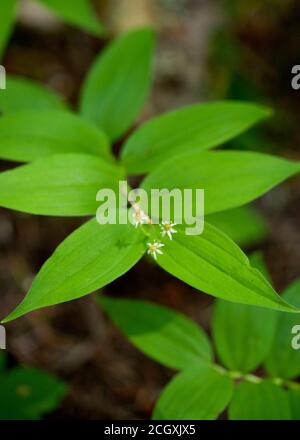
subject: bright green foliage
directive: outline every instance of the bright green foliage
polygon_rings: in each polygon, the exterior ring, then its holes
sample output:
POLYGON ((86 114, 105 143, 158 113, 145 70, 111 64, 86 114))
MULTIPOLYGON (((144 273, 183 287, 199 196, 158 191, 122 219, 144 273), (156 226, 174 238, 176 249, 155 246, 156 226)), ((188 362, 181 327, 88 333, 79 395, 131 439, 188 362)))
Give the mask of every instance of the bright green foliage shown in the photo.
POLYGON ((254 209, 247 206, 236 208, 229 210, 216 213, 205 216, 205 221, 206 221, 224 232, 235 242, 242 247, 252 246, 260 242, 266 238, 267 234, 267 224, 263 217, 254 209))
MULTIPOLYGON (((79 216, 95 215, 100 203, 95 200, 99 189, 119 189, 119 181, 126 178, 123 167, 109 155, 107 136, 113 141, 125 134, 141 110, 150 87, 153 60, 154 34, 150 29, 138 29, 117 38, 97 59, 86 79, 81 95, 81 117, 68 113, 57 96, 28 81, 15 78, 9 79, 9 92, 0 95, 0 107, 6 115, 0 120, 0 157, 32 163, 0 174, 0 206, 38 215, 79 216)), ((100 288, 125 272, 146 252, 149 241, 159 240, 164 242, 163 253, 158 259, 158 264, 164 269, 197 289, 218 297, 242 303, 294 312, 300 311, 279 297, 262 274, 251 266, 242 251, 229 238, 207 223, 204 233, 198 236, 189 236, 179 232, 172 241, 162 237, 159 227, 146 225, 136 231, 132 226, 110 225, 97 227, 95 221, 81 228, 65 242, 43 268, 21 306, 9 316, 9 320, 38 308, 74 299, 100 288), (87 265, 85 252, 77 246, 77 240, 91 258, 87 265), (98 251, 103 248, 106 255, 99 258, 98 251), (79 270, 72 272, 71 263, 79 270), (98 238, 93 240, 92 231, 98 238)), ((270 110, 254 104, 237 102, 219 102, 192 106, 151 120, 132 135, 121 153, 123 161, 133 173, 147 170, 159 164, 141 185, 148 190, 155 188, 205 189, 205 214, 219 212, 243 205, 255 199, 300 170, 299 163, 261 154, 234 151, 204 152, 200 150, 215 147, 241 133, 254 124, 270 115, 270 110), (138 150, 141 167, 136 168, 134 156, 138 150)), ((248 218, 246 232, 240 228, 240 237, 249 237, 251 217, 246 210, 239 210, 241 224, 248 218)), ((229 210, 220 222, 231 226, 229 210)), ((58 5, 62 14, 68 14, 69 8, 65 3, 58 5)), ((253 225, 253 236, 259 235, 259 226, 253 225)))
POLYGON ((177 312, 143 301, 138 301, 122 299, 112 299, 101 296, 99 302, 115 323, 136 347, 155 360, 168 367, 178 369, 186 368, 194 364, 198 364, 202 362, 211 362, 212 358, 212 351, 207 337, 203 331, 195 324, 177 312))
MULTIPOLYGON (((222 300, 218 300, 215 305, 212 325, 213 337, 218 355, 223 364, 228 368, 232 370, 247 373, 255 370, 268 356, 274 339, 277 320, 277 314, 272 310, 266 310, 262 308, 235 303, 222 300)), ((263 262, 261 254, 254 254, 250 259, 251 263, 263 273, 268 278, 267 270, 263 262)))
POLYGON ((234 392, 232 401, 229 407, 229 418, 232 420, 287 420, 291 419, 291 412, 288 394, 287 392, 267 379, 258 383, 241 382, 236 388, 234 392))
POLYGON ((166 242, 163 255, 158 256, 158 263, 163 269, 195 288, 217 297, 245 304, 251 304, 285 311, 294 310, 278 296, 272 287, 258 270, 250 266, 249 260, 239 247, 225 235, 210 225, 206 223, 204 232, 197 236, 187 236, 178 228, 178 232, 171 241, 166 242))
POLYGON ((0 119, 0 158, 5 159, 24 162, 31 161, 51 155, 69 153, 86 153, 108 158, 109 156, 109 143, 104 133, 92 124, 71 113, 60 111, 47 110, 43 111, 25 111, 8 114, 0 119))
POLYGON ((6 87, 5 93, 0 93, 0 112, 4 114, 19 111, 36 109, 38 111, 47 109, 60 110, 65 110, 65 105, 59 97, 53 92, 43 87, 39 84, 31 80, 15 76, 7 76, 6 87))
POLYGON ((149 29, 141 29, 122 36, 109 46, 104 53, 94 63, 83 87, 81 102, 81 112, 83 116, 93 121, 103 129, 111 140, 115 140, 125 133, 137 117, 148 95, 152 77, 152 56, 154 45, 154 33, 149 29))
POLYGON ((1 0, 0 19, 0 61, 3 56, 6 46, 11 34, 14 25, 15 17, 17 6, 17 0, 1 0))
MULTIPOLYGON (((219 359, 226 368, 213 364, 212 357, 203 356, 203 348, 208 346, 203 337, 196 336, 195 324, 191 322, 192 327, 188 325, 188 319, 176 326, 183 318, 175 312, 170 312, 169 317, 173 317, 171 326, 165 308, 136 300, 124 300, 101 297, 99 301, 114 322, 137 348, 158 362, 181 371, 167 386, 159 398, 152 417, 156 419, 201 420, 216 418, 231 401, 229 408, 229 419, 299 419, 300 395, 300 388, 298 383, 285 380, 285 375, 272 379, 264 379, 249 373, 257 369, 274 350, 276 355, 276 335, 281 325, 277 315, 290 317, 293 315, 286 313, 281 315, 277 312, 244 305, 238 305, 220 300, 215 301, 213 313, 213 336, 219 359), (232 398, 232 384, 236 379, 235 390, 232 398), (196 354, 197 339, 199 354, 196 354), (195 338, 194 345, 191 337, 195 338)), ((256 253, 251 258, 253 265, 258 266, 262 272, 266 271, 261 255, 256 253)), ((281 341, 281 348, 284 354, 291 350, 291 334, 281 341)), ((292 365, 297 365, 297 358, 291 360, 292 365)))
MULTIPOLYGON (((118 189, 120 180, 125 178, 124 165, 129 173, 136 174, 152 171, 141 184, 143 189, 205 189, 205 214, 225 213, 210 218, 242 243, 263 236, 264 228, 257 218, 251 230, 251 215, 248 210, 231 211, 261 196, 272 188, 300 171, 300 163, 253 152, 228 151, 210 152, 204 151, 230 140, 270 114, 269 110, 253 104, 237 102, 223 102, 195 105, 164 115, 146 123, 131 136, 122 150, 120 164, 111 157, 107 137, 113 142, 123 136, 135 121, 150 89, 154 35, 149 29, 141 29, 122 36, 112 43, 96 61, 83 86, 80 109, 82 118, 72 115, 56 95, 27 80, 9 77, 7 93, 0 94, 0 111, 5 115, 0 121, 0 157, 18 161, 28 161, 33 163, 0 174, 0 206, 35 214, 66 216, 94 216, 98 207, 95 194, 102 188, 118 189)), ((160 240, 164 246, 157 262, 165 270, 198 290, 242 305, 217 301, 214 313, 213 335, 219 358, 230 371, 213 364, 210 344, 201 329, 181 315, 153 305, 125 300, 102 299, 102 305, 133 343, 149 356, 165 365, 182 370, 163 392, 154 412, 154 418, 169 419, 214 419, 225 409, 231 398, 234 378, 241 382, 236 388, 229 412, 230 418, 298 418, 298 385, 285 380, 299 375, 299 353, 291 348, 291 327, 298 322, 296 314, 287 313, 279 316, 278 312, 252 307, 257 306, 288 312, 300 312, 299 281, 288 289, 283 299, 274 291, 266 276, 256 269, 257 260, 251 264, 246 256, 233 241, 213 226, 207 223, 201 236, 184 235, 182 226, 176 226, 177 231, 172 240, 162 237, 158 227, 150 224, 135 229, 132 225, 114 224, 99 225, 93 218, 68 237, 45 263, 24 300, 4 321, 10 321, 36 309, 76 299, 103 287, 128 271, 146 252, 149 241, 160 240), (267 371, 280 378, 266 380, 245 374, 251 372, 265 361, 267 371), (283 390, 290 387, 293 392, 283 390)), ((50 380, 46 381, 33 370, 14 370, 5 381, 1 364, 0 381, 0 407, 3 399, 7 413, 12 406, 20 409, 19 418, 36 418, 53 407, 62 394, 50 380)), ((102 29, 95 20, 90 3, 76 0, 77 8, 57 0, 42 0, 67 20, 98 34, 102 29)))
POLYGON ((59 404, 61 400, 66 394, 66 386, 59 380, 40 370, 29 368, 18 367, 10 371, 4 371, 0 372, 0 420, 33 420, 40 419, 42 415, 55 409, 59 404))
POLYGON ((128 271, 144 255, 144 237, 142 233, 131 225, 99 225, 94 218, 82 226, 69 236, 57 249, 49 260, 45 263, 24 300, 17 308, 5 321, 9 321, 36 309, 76 299, 103 287, 128 271))
POLYGON ((231 370, 246 373, 253 371, 265 360, 269 353, 273 342, 276 325, 276 312, 252 306, 247 306, 240 304, 230 303, 222 300, 217 302, 214 313, 213 328, 214 339, 218 355, 224 365, 231 370))
POLYGON ((201 365, 191 370, 186 370, 178 374, 167 386, 162 393, 154 411, 153 418, 157 420, 213 420, 225 409, 231 398, 233 387, 233 382, 229 377, 216 371, 212 366, 201 365))
POLYGON ((92 6, 91 0, 74 0, 70 1, 54 0, 37 0, 41 3, 48 7, 52 11, 60 17, 67 22, 71 24, 79 27, 95 35, 100 36, 104 33, 104 29, 102 25, 96 16, 96 14, 92 6))
POLYGON ((142 125, 128 140, 122 151, 122 161, 130 174, 141 174, 151 171, 169 158, 182 152, 189 152, 205 150, 218 146, 243 132, 254 124, 270 115, 270 111, 263 107, 249 103, 225 101, 194 105, 159 116, 142 125))
POLYGON ((141 186, 149 192, 152 188, 167 189, 171 190, 175 188, 184 189, 193 189, 200 188, 205 190, 205 214, 222 211, 243 205, 256 199, 277 185, 300 171, 300 164, 273 156, 258 153, 234 151, 220 151, 216 152, 196 152, 179 155, 172 158, 165 162, 152 173, 148 175, 141 186))
POLYGON ((75 216, 94 215, 97 209, 96 195, 100 188, 108 188, 117 189, 119 180, 123 179, 123 171, 119 166, 94 156, 79 154, 67 154, 48 157, 0 174, 0 202, 1 206, 20 211, 35 214, 57 216, 75 216))
MULTIPOLYGON (((296 350, 292 348, 291 341, 293 336, 292 333, 292 329, 295 325, 299 325, 299 318, 298 318, 292 314, 279 314, 278 319, 278 323, 271 353, 266 362, 266 369, 272 376, 285 378, 286 379, 291 379, 300 375, 300 350, 296 350)), ((298 307, 300 306, 300 280, 297 280, 287 288, 283 295, 284 299, 290 303, 298 307)))

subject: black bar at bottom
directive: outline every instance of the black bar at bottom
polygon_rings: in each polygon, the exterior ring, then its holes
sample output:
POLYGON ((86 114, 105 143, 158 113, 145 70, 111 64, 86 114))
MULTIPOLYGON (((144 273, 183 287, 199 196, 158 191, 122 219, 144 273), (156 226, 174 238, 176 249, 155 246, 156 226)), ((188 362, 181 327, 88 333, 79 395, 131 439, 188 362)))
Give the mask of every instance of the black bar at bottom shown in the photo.
POLYGON ((109 438, 113 437, 137 439, 147 437, 152 438, 155 436, 170 438, 205 438, 214 434, 221 436, 228 435, 235 436, 263 434, 282 434, 286 435, 287 429, 291 429, 289 425, 293 425, 293 429, 300 429, 300 421, 208 421, 137 421, 31 421, 0 421, 0 427, 1 437, 13 434, 23 436, 28 434, 32 440, 36 438, 43 440, 47 437, 56 440, 55 437, 64 435, 68 436, 67 440, 72 436, 85 440, 89 440, 89 436, 95 436, 94 438, 109 438))

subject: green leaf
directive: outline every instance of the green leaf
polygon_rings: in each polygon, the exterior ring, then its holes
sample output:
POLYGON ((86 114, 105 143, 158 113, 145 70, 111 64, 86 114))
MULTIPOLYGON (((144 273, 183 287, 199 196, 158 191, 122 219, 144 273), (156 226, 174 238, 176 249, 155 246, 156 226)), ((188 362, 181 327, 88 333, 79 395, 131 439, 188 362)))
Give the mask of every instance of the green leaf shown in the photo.
POLYGON ((92 124, 77 116, 71 113, 60 111, 46 110, 44 111, 26 111, 13 113, 0 118, 0 158, 5 159, 19 161, 31 161, 51 155, 67 153, 86 153, 109 158, 109 144, 107 139, 103 132, 92 124))
POLYGON ((220 151, 218 152, 196 152, 174 157, 163 164, 147 177, 142 184, 143 188, 150 192, 151 188, 160 189, 165 188, 171 190, 175 188, 182 189, 205 189, 205 215, 225 210, 243 205, 259 197, 277 185, 300 171, 300 163, 259 153, 231 151, 220 151))
POLYGON ((80 154, 65 154, 61 155, 51 156, 0 174, 0 206, 18 211, 40 215, 72 216, 95 215, 99 205, 96 201, 96 195, 101 188, 108 188, 117 189, 119 180, 124 179, 123 170, 113 163, 110 163, 99 157, 80 154))
POLYGON ((15 76, 7 76, 6 89, 4 93, 0 93, 0 112, 5 114, 17 111, 34 109, 39 110, 50 109, 61 110, 65 109, 65 105, 58 95, 39 84, 31 80, 15 76))
MULTIPOLYGON (((274 341, 270 355, 266 361, 265 365, 268 372, 273 376, 287 379, 291 379, 300 375, 300 350, 295 350, 292 346, 292 339, 295 335, 292 334, 293 327, 300 324, 299 319, 296 315, 290 314, 279 314, 277 326, 274 341)), ((285 300, 298 307, 300 306, 300 279, 297 279, 292 285, 288 287, 283 296, 285 300)))
POLYGON ((269 109, 254 104, 235 101, 224 101, 194 105, 159 116, 142 125, 128 140, 122 152, 122 160, 128 172, 134 174, 142 174, 153 170, 166 160, 181 153, 206 150, 222 144, 243 132, 262 119, 269 117, 271 113, 269 109))
POLYGON ((82 226, 69 236, 57 249, 52 256, 44 265, 34 281, 32 287, 23 301, 5 320, 6 323, 27 313, 40 308, 65 302, 79 298, 105 286, 128 271, 131 267, 135 265, 145 252, 144 235, 141 231, 134 228, 131 224, 125 225, 112 224, 100 225, 93 219, 82 226))
POLYGON ((173 241, 165 240, 165 246, 163 250, 163 255, 159 255, 157 259, 159 265, 169 273, 195 288, 211 295, 235 302, 254 305, 286 311, 299 311, 288 304, 274 291, 272 287, 259 271, 251 266, 248 259, 238 246, 225 235, 209 224, 205 222, 205 230, 201 235, 195 236, 185 235, 183 229, 178 227, 178 233, 174 235, 173 241))
POLYGON ((103 35, 104 31, 103 25, 100 23, 92 6, 91 0, 74 0, 70 1, 52 0, 38 0, 67 22, 71 24, 81 28, 89 32, 98 36, 103 35))
POLYGON ((154 34, 149 28, 130 32, 114 41, 96 60, 83 87, 81 99, 81 113, 101 127, 107 133, 111 140, 116 140, 127 131, 138 115, 147 97, 150 87, 152 76, 152 59, 154 44, 154 34))
POLYGON ((38 419, 44 414, 56 408, 66 393, 66 387, 62 382, 50 375, 36 369, 22 368, 16 368, 0 380, 0 420, 27 420, 38 419))
POLYGON ((216 419, 221 412, 225 409, 230 400, 233 389, 233 385, 232 381, 229 377, 218 372, 212 367, 204 365, 190 370, 186 370, 178 374, 167 386, 162 393, 156 405, 153 416, 154 420, 211 420, 216 419))
POLYGON ((1 0, 0 26, 0 60, 2 59, 6 46, 12 32, 15 20, 17 9, 17 0, 1 0))
POLYGON ((236 386, 231 403, 229 407, 229 416, 230 420, 291 420, 291 414, 289 400, 287 392, 267 379, 257 383, 243 382, 236 386))
POLYGON ((289 390, 288 391, 288 395, 290 404, 291 416, 292 420, 300 420, 300 390, 298 389, 291 389, 289 390))
MULTIPOLYGON (((277 313, 274 311, 252 306, 234 303, 222 300, 217 300, 214 306, 212 329, 213 337, 218 355, 224 366, 231 370, 246 373, 253 371, 266 359, 269 354, 274 339, 277 319, 277 313)), ((260 253, 253 256, 250 260, 253 266, 259 269, 263 263, 260 253)), ((263 265, 261 272, 265 274, 266 270, 263 265)))
POLYGON ((267 225, 265 219, 254 209, 248 206, 244 206, 242 207, 236 208, 206 216, 205 220, 225 233, 234 241, 242 247, 254 246, 266 238, 267 232, 267 225))
POLYGON ((208 362, 212 361, 212 353, 209 341, 204 332, 195 323, 179 313, 144 301, 140 301, 123 299, 113 299, 101 296, 99 301, 114 322, 137 348, 150 357, 168 367, 176 369, 183 369, 203 361, 208 362))
POLYGON ((215 303, 213 319, 213 336, 218 355, 223 365, 232 370, 244 373, 248 373, 255 370, 266 358, 270 351, 275 333, 276 323, 276 314, 274 311, 252 306, 232 303, 227 301, 219 300, 215 303))

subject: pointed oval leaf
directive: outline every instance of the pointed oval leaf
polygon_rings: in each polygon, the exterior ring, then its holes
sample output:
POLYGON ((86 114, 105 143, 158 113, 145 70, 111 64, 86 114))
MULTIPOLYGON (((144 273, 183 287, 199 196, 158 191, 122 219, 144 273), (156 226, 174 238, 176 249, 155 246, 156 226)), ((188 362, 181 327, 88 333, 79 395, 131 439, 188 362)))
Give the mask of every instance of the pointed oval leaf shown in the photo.
POLYGON ((99 156, 109 158, 109 144, 108 140, 102 131, 87 121, 71 113, 60 111, 46 110, 42 112, 38 111, 25 111, 13 113, 0 118, 0 158, 5 159, 24 162, 31 161, 51 155, 69 153, 85 153, 99 156))
POLYGON ((128 271, 145 253, 144 234, 134 228, 131 224, 125 225, 112 224, 100 225, 93 219, 82 226, 69 236, 56 250, 52 256, 44 265, 35 279, 31 288, 21 304, 6 318, 5 323, 37 309, 65 302, 79 298, 105 286, 128 271))
MULTIPOLYGON (((224 366, 231 370, 246 373, 253 371, 266 359, 270 352, 272 344, 274 339, 277 319, 277 312, 253 306, 240 304, 222 300, 216 300, 214 307, 212 326, 212 332, 214 341, 218 355, 224 366)), ((261 253, 250 256, 250 263, 264 274, 267 272, 261 253)))
POLYGON ((210 366, 203 365, 191 370, 185 370, 177 375, 167 386, 163 391, 156 405, 153 415, 153 419, 158 420, 214 420, 225 409, 231 398, 233 387, 233 381, 227 376, 218 372, 217 370, 210 366))
POLYGON ((101 188, 117 189, 119 181, 124 177, 123 170, 115 164, 93 156, 78 154, 60 154, 62 155, 51 156, 0 174, 0 206, 19 211, 38 215, 73 216, 96 215, 97 208, 96 195, 101 188))
MULTIPOLYGON (((292 330, 295 325, 299 325, 299 316, 292 314, 279 314, 278 319, 275 336, 270 355, 266 361, 265 366, 268 372, 273 376, 288 379, 294 378, 300 375, 300 350, 295 350, 292 345, 292 339, 295 335, 292 334, 292 330)), ((300 307, 300 279, 298 279, 290 286, 286 290, 283 295, 284 299, 295 306, 300 307)))
POLYGON ((258 383, 243 382, 236 386, 229 408, 229 416, 230 420, 291 420, 291 413, 288 395, 286 391, 268 380, 264 380, 258 383))
POLYGON ((64 110, 66 107, 61 98, 53 92, 40 84, 31 80, 15 76, 7 76, 6 87, 5 93, 0 93, 0 112, 5 114, 17 111, 28 110, 33 110, 31 109, 40 110, 50 109, 57 110, 64 110))
POLYGON ((268 356, 273 342, 276 326, 276 312, 258 307, 247 305, 237 304, 222 300, 218 300, 214 307, 213 328, 213 336, 218 355, 223 365, 232 370, 247 373, 254 371, 268 356))
POLYGON ((38 0, 43 4, 53 11, 56 14, 67 22, 71 24, 81 28, 95 35, 100 36, 105 32, 103 26, 99 21, 93 8, 91 0, 74 0, 70 1, 52 0, 38 0))
POLYGON ((114 322, 137 348, 150 357, 168 367, 176 369, 181 369, 189 367, 193 364, 198 364, 204 361, 209 363, 212 359, 212 351, 208 338, 199 326, 181 314, 161 306, 142 301, 123 299, 114 299, 101 296, 99 301, 114 322))
POLYGON ((159 189, 165 188, 171 190, 175 188, 182 189, 205 189, 205 214, 214 213, 243 205, 261 196, 272 188, 300 171, 300 163, 260 153, 232 151, 220 151, 218 152, 197 152, 174 157, 163 164, 147 177, 142 184, 143 188, 149 191, 154 188, 159 189))
POLYGON ((28 420, 39 419, 45 413, 55 409, 65 395, 67 390, 65 385, 61 381, 45 372, 31 368, 22 368, 20 367, 13 370, 0 379, 0 420, 28 420))
POLYGON ((205 230, 201 235, 195 236, 185 235, 184 230, 179 228, 172 241, 166 241, 163 250, 163 255, 159 255, 157 259, 159 265, 168 272, 188 284, 197 289, 214 296, 235 302, 254 305, 286 311, 298 311, 298 309, 288 304, 277 294, 269 283, 259 271, 251 266, 248 259, 238 246, 223 233, 205 222, 205 230))
POLYGON ((101 127, 111 140, 115 140, 125 133, 134 121, 141 109, 149 92, 152 75, 152 57, 154 45, 154 34, 149 28, 130 32, 114 41, 96 60, 89 74, 83 87, 81 99, 81 114, 101 127))
POLYGON ((17 0, 1 0, 0 21, 0 60, 1 60, 5 50, 8 41, 12 32, 15 20, 17 9, 17 0))
POLYGON ((220 145, 233 138, 249 128, 254 124, 271 115, 270 110, 261 106, 249 103, 234 101, 224 101, 194 105, 159 116, 147 122, 131 135, 124 147, 122 153, 122 160, 128 172, 132 174, 142 174, 153 170, 166 160, 181 153, 206 150, 220 145))

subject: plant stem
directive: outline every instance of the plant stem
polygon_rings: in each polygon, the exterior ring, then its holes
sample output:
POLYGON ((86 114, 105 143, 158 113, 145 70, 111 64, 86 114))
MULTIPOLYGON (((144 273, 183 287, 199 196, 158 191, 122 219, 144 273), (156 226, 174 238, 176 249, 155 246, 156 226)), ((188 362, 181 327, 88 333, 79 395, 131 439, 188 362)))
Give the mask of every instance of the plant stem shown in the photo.
POLYGON ((235 381, 239 381, 244 380, 256 384, 266 379, 272 381, 275 385, 295 390, 300 390, 300 383, 289 380, 287 380, 280 378, 267 378, 262 377, 252 374, 244 374, 238 371, 228 370, 217 364, 213 364, 213 368, 220 373, 228 376, 235 381))

